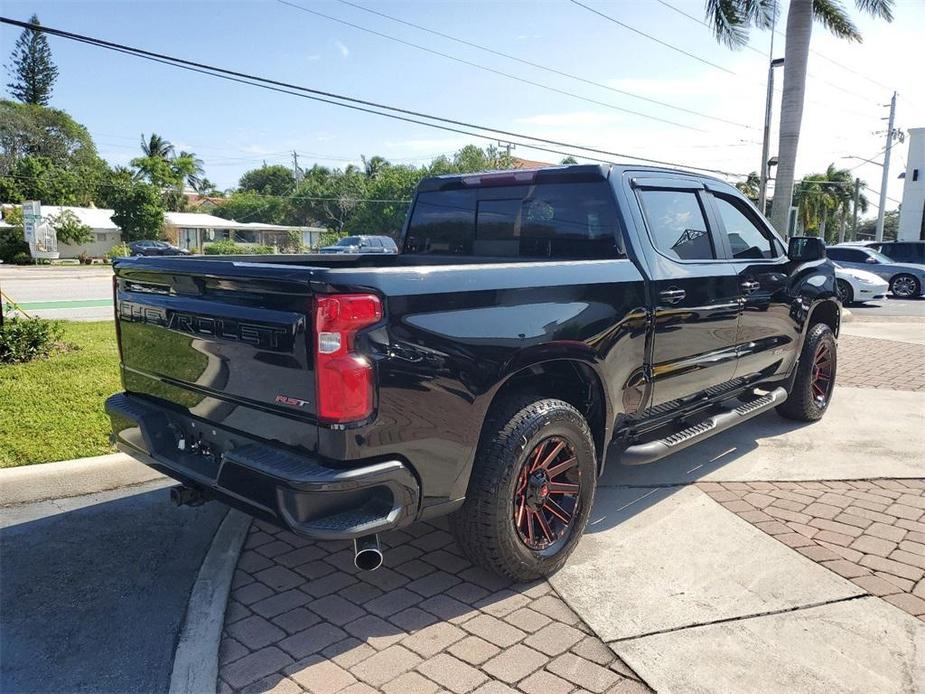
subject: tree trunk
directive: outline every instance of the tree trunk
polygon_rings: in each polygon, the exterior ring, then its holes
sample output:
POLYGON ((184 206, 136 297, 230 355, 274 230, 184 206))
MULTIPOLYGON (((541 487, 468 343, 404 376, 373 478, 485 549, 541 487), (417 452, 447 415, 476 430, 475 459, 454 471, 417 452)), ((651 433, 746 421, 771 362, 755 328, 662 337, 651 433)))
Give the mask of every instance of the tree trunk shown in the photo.
POLYGON ((842 207, 838 238, 838 243, 841 243, 845 241, 845 237, 847 221, 847 203, 844 203, 842 207))
POLYGON ((786 235, 788 217, 792 199, 797 151, 803 110, 809 47, 812 29, 813 15, 813 0, 790 0, 787 23, 783 91, 782 96, 777 168, 771 220, 774 227, 781 233, 786 235))
POLYGON ((826 229, 827 215, 828 214, 824 213, 821 219, 818 231, 819 236, 824 242, 826 239, 826 229))

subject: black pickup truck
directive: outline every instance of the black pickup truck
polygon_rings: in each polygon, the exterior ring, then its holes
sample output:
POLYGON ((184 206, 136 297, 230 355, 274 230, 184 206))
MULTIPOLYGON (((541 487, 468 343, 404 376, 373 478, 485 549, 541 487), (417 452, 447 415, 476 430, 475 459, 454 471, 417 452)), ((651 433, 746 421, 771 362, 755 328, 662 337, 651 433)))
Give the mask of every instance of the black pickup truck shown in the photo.
POLYGON ((460 545, 476 563, 516 579, 532 579, 561 567, 581 536, 603 465, 649 463, 768 410, 807 422, 823 416, 833 394, 840 313, 832 267, 818 238, 792 238, 788 247, 734 186, 702 175, 648 167, 578 165, 537 170, 434 177, 420 182, 395 256, 328 255, 236 257, 128 258, 117 262, 113 287, 124 391, 106 401, 117 447, 182 482, 174 497, 179 504, 215 498, 312 539, 356 539, 358 567, 375 568, 380 562, 377 533, 447 513, 460 545))

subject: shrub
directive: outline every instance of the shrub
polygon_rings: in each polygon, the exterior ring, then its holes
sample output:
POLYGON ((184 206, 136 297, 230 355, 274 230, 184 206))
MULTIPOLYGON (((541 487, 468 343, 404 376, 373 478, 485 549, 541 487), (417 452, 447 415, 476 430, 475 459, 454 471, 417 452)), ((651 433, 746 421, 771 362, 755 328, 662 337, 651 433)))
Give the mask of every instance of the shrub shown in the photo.
POLYGON ((0 363, 21 363, 48 356, 62 337, 62 329, 59 322, 36 318, 26 318, 14 317, 5 320, 3 325, 0 329, 0 363))
POLYGON ((13 264, 20 265, 29 265, 33 263, 33 259, 28 251, 19 251, 12 256, 11 261, 13 264))
POLYGON ((221 240, 210 244, 206 244, 203 249, 205 255, 231 255, 241 253, 236 244, 230 240, 221 240))
POLYGON ((111 260, 116 258, 127 257, 130 255, 130 251, 129 246, 123 243, 113 246, 107 253, 107 258, 111 260))
POLYGON ((240 245, 231 240, 225 239, 204 246, 204 254, 209 255, 267 255, 276 253, 274 247, 267 245, 240 245))

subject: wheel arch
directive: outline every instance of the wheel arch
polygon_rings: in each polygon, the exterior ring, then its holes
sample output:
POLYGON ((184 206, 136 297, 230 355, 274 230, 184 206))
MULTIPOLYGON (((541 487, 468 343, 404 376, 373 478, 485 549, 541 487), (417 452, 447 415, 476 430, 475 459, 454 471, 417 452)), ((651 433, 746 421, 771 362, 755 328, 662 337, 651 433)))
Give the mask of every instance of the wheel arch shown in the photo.
POLYGON ((572 358, 558 358, 524 366, 508 375, 494 393, 482 424, 489 420, 492 409, 511 396, 524 393, 534 394, 539 398, 556 398, 572 404, 585 418, 593 435, 599 471, 603 469, 610 432, 609 426, 611 406, 607 398, 602 378, 589 362, 572 358))
POLYGON ((837 338, 840 328, 841 312, 839 304, 835 300, 827 299, 819 302, 813 307, 805 326, 804 331, 804 338, 816 324, 823 323, 829 326, 837 338))

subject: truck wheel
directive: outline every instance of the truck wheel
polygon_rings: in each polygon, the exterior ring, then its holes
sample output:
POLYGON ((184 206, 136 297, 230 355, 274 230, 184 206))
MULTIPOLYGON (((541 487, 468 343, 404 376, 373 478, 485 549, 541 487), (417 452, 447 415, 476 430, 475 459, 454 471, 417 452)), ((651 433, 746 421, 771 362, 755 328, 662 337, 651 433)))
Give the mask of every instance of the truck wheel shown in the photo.
POLYGON ((459 544, 470 560, 486 569, 518 581, 527 581, 551 574, 563 565, 582 535, 592 503, 596 482, 596 458, 592 434, 583 416, 571 404, 555 399, 539 399, 535 397, 513 398, 501 404, 486 421, 464 504, 449 520, 459 544))
POLYGON ((778 413, 787 418, 802 421, 817 421, 823 416, 831 400, 835 383, 837 362, 836 341, 830 327, 822 322, 812 327, 807 335, 801 353, 795 379, 787 400, 776 408, 778 413))

